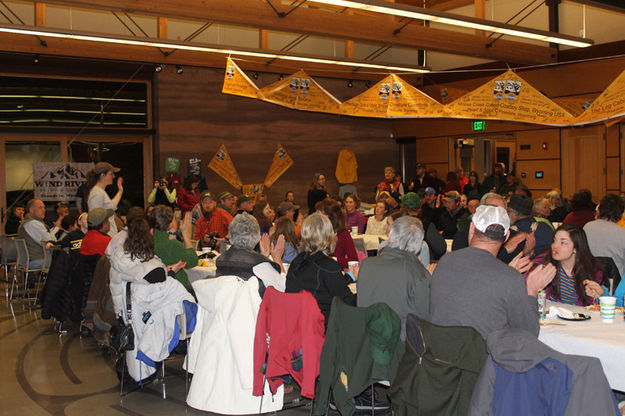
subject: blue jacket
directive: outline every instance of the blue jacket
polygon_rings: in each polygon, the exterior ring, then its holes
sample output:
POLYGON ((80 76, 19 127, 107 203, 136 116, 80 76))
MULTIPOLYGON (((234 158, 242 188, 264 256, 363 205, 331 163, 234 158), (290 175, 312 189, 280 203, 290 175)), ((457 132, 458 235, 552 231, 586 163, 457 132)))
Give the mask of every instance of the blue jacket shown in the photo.
POLYGON ((540 415, 586 416, 591 415, 620 415, 617 405, 598 358, 561 354, 541 342, 531 333, 518 329, 506 329, 491 333, 487 340, 487 346, 490 353, 473 393, 468 416, 540 415))

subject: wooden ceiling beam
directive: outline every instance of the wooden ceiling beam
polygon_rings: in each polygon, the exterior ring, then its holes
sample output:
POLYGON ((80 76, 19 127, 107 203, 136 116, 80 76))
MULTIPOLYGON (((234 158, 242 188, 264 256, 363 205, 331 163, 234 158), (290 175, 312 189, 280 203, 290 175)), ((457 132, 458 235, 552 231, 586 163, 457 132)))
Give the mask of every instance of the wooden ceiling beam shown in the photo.
MULTIPOLYGON (((120 10, 125 12, 206 21, 272 30, 359 41, 421 49, 482 58, 514 63, 542 63, 555 62, 557 55, 555 48, 501 39, 487 49, 483 37, 457 31, 421 26, 415 21, 396 32, 404 24, 382 15, 369 13, 365 14, 355 13, 351 15, 302 6, 282 18, 274 12, 264 0, 170 0, 166 1, 148 0, 135 0, 131 2, 124 0, 51 0, 47 3, 61 4, 74 7, 93 8, 108 10, 120 10)), ((290 11, 286 6, 277 5, 283 13, 290 11)))
MULTIPOLYGON (((157 49, 152 47, 79 41, 80 40, 57 38, 46 38, 47 47, 42 46, 35 37, 6 33, 0 33, 0 52, 25 53, 42 56, 59 56, 124 62, 161 63, 172 66, 176 65, 202 67, 225 68, 227 58, 223 54, 194 51, 178 50, 166 56, 157 49)), ((266 58, 245 57, 244 61, 234 61, 246 72, 254 71, 258 72, 291 74, 303 68, 310 76, 333 78, 378 81, 384 77, 383 71, 357 70, 357 66, 352 67, 337 67, 336 65, 289 61, 277 59, 268 64, 266 58)), ((407 74, 401 76, 413 84, 418 84, 422 83, 422 77, 417 74, 407 74)))

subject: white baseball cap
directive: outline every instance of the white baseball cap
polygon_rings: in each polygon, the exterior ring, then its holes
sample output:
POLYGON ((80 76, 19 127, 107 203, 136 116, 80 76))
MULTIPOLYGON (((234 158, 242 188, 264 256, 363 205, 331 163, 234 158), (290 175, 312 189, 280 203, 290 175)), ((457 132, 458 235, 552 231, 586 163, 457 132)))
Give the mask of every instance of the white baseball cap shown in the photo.
POLYGON ((492 205, 479 205, 472 217, 472 222, 479 231, 485 233, 488 227, 494 224, 501 225, 504 229, 504 236, 508 233, 510 226, 510 220, 505 209, 501 207, 492 205))

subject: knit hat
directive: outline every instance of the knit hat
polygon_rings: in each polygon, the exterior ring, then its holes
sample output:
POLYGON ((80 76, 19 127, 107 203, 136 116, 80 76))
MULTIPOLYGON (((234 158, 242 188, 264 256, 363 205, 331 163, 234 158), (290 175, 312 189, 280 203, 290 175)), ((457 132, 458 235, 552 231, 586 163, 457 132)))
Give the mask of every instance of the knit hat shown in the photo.
POLYGON ((106 220, 114 214, 114 211, 111 209, 95 208, 87 213, 87 222, 90 227, 98 227, 106 220))
POLYGON ((509 207, 520 214, 526 216, 532 215, 533 209, 533 201, 529 197, 522 195, 516 194, 512 195, 509 203, 509 207))
POLYGON ((369 340, 370 350, 374 363, 381 365, 388 365, 393 358, 396 346, 399 341, 401 329, 401 321, 397 314, 385 303, 377 303, 367 307, 365 314, 365 330, 369 340))
POLYGON ((494 224, 501 225, 504 229, 503 236, 497 236, 491 235, 494 237, 502 237, 506 235, 510 227, 510 221, 507 213, 505 209, 501 207, 490 205, 479 205, 472 217, 472 222, 477 230, 481 232, 486 233, 488 227, 494 224))
POLYGON ((409 192, 404 195, 402 202, 403 207, 409 209, 411 209, 418 208, 420 204, 420 200, 419 196, 415 193, 413 192, 409 192))

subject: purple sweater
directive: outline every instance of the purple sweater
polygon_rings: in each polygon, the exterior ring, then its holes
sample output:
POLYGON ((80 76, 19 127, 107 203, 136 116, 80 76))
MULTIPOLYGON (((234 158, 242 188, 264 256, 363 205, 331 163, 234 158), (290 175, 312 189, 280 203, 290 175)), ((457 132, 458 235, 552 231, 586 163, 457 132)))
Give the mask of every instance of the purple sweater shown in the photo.
POLYGON ((346 220, 348 231, 352 232, 351 231, 351 226, 358 226, 358 234, 364 234, 365 229, 366 221, 362 213, 357 210, 351 213, 346 212, 346 220))

